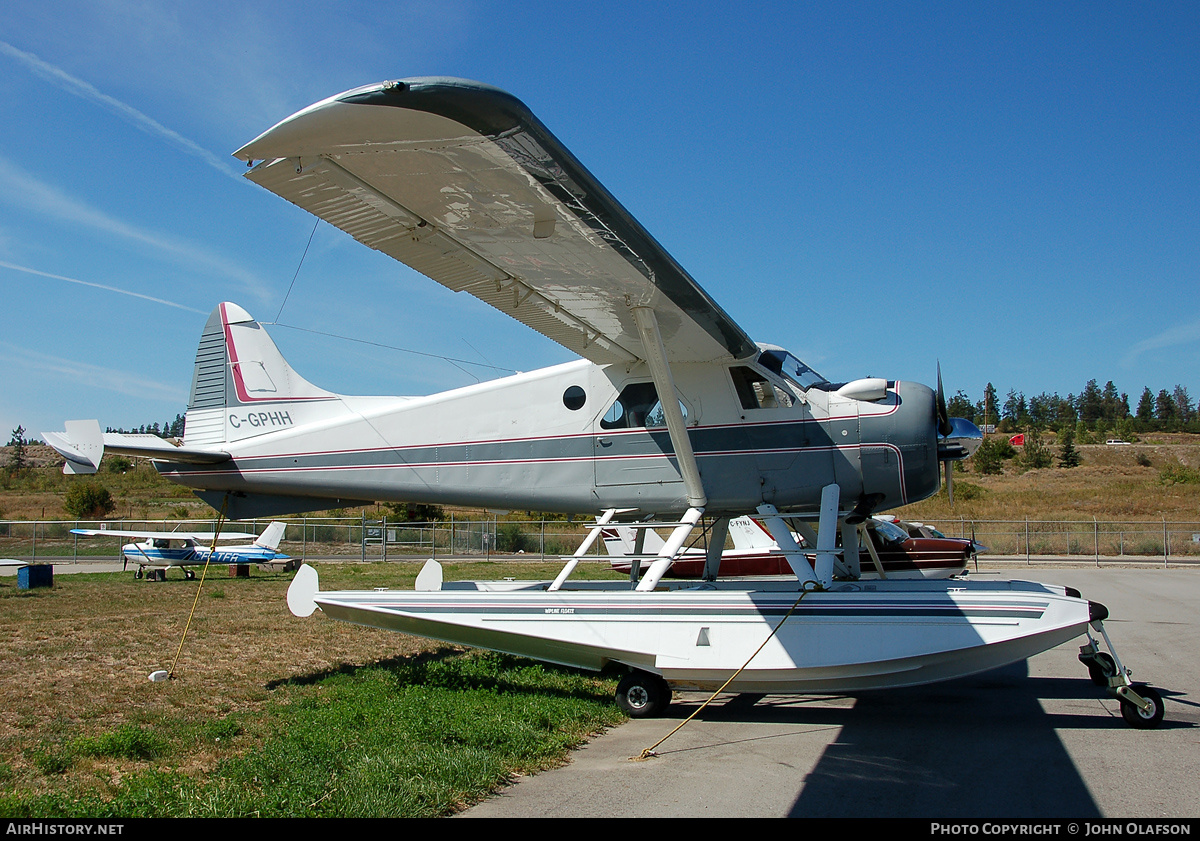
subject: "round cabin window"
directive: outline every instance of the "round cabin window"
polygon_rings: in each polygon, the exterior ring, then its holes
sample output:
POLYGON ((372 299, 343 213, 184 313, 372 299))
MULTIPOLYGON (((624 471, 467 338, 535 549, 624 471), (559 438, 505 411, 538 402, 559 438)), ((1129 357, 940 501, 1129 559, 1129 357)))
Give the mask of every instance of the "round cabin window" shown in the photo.
POLYGON ((570 410, 574 411, 582 408, 586 400, 586 395, 583 389, 578 386, 571 386, 564 392, 563 399, 564 405, 570 410))

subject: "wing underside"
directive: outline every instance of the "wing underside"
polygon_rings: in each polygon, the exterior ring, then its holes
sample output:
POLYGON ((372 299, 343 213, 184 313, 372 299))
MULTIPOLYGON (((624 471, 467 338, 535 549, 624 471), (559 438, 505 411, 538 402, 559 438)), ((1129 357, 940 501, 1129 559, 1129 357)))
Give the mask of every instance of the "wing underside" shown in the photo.
POLYGON ((317 103, 285 120, 234 154, 248 162, 262 160, 246 177, 456 292, 466 291, 594 363, 632 362, 646 358, 632 313, 634 307, 654 308, 670 362, 696 362, 748 357, 757 351, 749 337, 517 99, 494 88, 461 80, 415 79, 361 88, 317 103))

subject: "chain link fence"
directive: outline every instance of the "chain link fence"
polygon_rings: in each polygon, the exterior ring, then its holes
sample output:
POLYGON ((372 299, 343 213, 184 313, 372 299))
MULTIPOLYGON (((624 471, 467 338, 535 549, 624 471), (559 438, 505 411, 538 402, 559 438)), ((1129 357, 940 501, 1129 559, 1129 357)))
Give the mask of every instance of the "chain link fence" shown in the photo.
MULTIPOLYGON (((300 517, 282 519, 289 524, 281 550, 295 557, 342 557, 365 560, 411 560, 442 557, 489 558, 492 554, 551 560, 574 553, 586 536, 588 523, 581 520, 452 519, 427 523, 391 522, 385 519, 300 517)), ((1200 521, 1120 521, 974 520, 961 518, 925 522, 948 536, 972 538, 988 548, 988 554, 1022 558, 1120 559, 1200 561, 1200 521)), ((94 521, 0 521, 0 557, 28 560, 119 557, 123 540, 73 535, 72 528, 160 532, 212 532, 215 520, 126 520, 94 521)), ((260 533, 270 520, 227 523, 222 530, 260 533)), ((597 541, 591 552, 603 555, 602 541, 597 541)))
MULTIPOLYGON (((433 557, 487 558, 492 555, 521 556, 533 559, 556 558, 574 553, 588 533, 584 521, 540 520, 456 519, 422 523, 389 521, 385 519, 296 517, 280 519, 289 524, 279 550, 295 557, 342 557, 365 560, 412 560, 433 557)), ((0 557, 30 561, 43 560, 119 558, 121 546, 132 539, 83 536, 71 533, 75 529, 149 532, 166 534, 182 532, 212 533, 216 520, 145 520, 123 519, 98 521, 0 520, 0 557)), ((270 523, 268 519, 225 523, 222 532, 259 533, 270 523)), ((604 551, 599 541, 594 551, 598 554, 604 551)))

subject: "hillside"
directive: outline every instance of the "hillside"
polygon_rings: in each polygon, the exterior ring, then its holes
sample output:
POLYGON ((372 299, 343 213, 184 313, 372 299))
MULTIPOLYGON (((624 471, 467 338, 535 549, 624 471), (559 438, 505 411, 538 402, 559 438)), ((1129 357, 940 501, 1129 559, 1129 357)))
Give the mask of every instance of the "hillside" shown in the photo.
MULTIPOLYGON (((938 520, 961 518, 987 520, 1055 519, 1148 520, 1200 521, 1200 436, 1178 433, 1147 435, 1131 446, 1079 445, 1083 463, 1073 470, 1056 467, 1020 472, 1011 461, 1000 475, 982 476, 969 470, 955 473, 955 504, 951 510, 944 489, 939 495, 896 512, 913 519, 938 520)), ((213 511, 187 490, 164 481, 146 461, 129 464, 125 470, 112 470, 123 462, 109 457, 95 478, 106 486, 118 504, 112 518, 158 519, 213 517, 213 511)), ((60 459, 49 446, 33 445, 26 449, 30 468, 19 476, 10 476, 0 468, 0 519, 66 519, 62 498, 73 482, 85 481, 85 477, 62 475, 60 459)), ((0 465, 8 464, 8 447, 0 448, 0 465)))
MULTIPOLYGON (((1068 470, 1058 466, 1022 472, 1010 461, 1000 475, 983 476, 969 470, 955 473, 955 502, 952 510, 948 503, 945 488, 936 496, 896 512, 911 519, 947 519, 1020 520, 1026 518, 1046 520, 1153 520, 1200 521, 1200 436, 1178 433, 1149 434, 1130 446, 1079 445, 1082 465, 1068 470)), ((1049 448, 1058 456, 1052 439, 1049 448)))

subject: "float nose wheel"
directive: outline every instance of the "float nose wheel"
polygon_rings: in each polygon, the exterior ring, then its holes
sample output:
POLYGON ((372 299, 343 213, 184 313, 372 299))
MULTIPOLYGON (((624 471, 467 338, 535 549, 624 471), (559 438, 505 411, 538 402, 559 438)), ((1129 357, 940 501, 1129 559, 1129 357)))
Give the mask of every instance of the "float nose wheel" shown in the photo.
POLYGON ((1122 715, 1127 724, 1138 729, 1152 729, 1160 726, 1165 714, 1163 701, 1159 693, 1150 686, 1139 684, 1129 688, 1122 687, 1116 691, 1120 700, 1122 715), (1139 705, 1138 700, 1144 703, 1139 705))
POLYGON ((665 712, 671 701, 672 692, 666 680, 660 676, 651 673, 635 670, 626 675, 618 685, 615 698, 619 707, 632 718, 640 718, 657 717, 665 712))
POLYGON ((1134 684, 1128 679, 1131 672, 1120 663, 1101 621, 1097 620, 1091 624, 1103 637, 1112 654, 1101 652, 1097 642, 1089 632, 1087 644, 1080 648, 1079 660, 1088 668, 1090 678, 1095 685, 1106 687, 1111 695, 1119 700, 1123 717, 1127 724, 1138 729, 1155 729, 1163 722, 1165 710, 1161 695, 1150 686, 1143 684, 1134 684))

